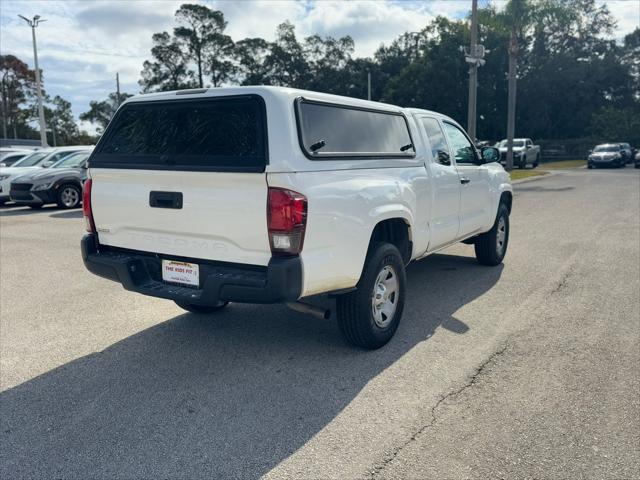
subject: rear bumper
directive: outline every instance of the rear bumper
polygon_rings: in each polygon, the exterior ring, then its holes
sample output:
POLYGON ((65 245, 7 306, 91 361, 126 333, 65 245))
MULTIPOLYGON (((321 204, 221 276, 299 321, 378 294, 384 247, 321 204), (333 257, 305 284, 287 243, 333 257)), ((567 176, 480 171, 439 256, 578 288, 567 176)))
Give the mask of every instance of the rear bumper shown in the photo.
POLYGON ((267 267, 203 261, 184 259, 199 264, 200 278, 200 288, 192 288, 172 285, 162 281, 161 258, 152 254, 140 252, 117 251, 108 249, 100 249, 96 235, 84 235, 81 244, 82 258, 87 269, 97 275, 121 283, 125 289, 146 295, 200 305, 211 305, 221 301, 230 301, 242 303, 277 303, 295 301, 300 297, 302 290, 302 264, 299 257, 281 258, 272 258, 267 267))

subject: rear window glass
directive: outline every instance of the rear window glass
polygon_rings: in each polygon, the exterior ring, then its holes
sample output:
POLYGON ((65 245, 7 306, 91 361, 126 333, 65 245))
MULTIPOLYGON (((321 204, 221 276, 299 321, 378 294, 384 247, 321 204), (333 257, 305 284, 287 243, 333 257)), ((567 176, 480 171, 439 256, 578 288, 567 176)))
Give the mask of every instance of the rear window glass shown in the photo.
POLYGON ((414 148, 406 120, 401 114, 313 102, 301 99, 297 103, 298 125, 301 146, 306 155, 313 159, 344 157, 413 157, 415 153, 414 148))
POLYGON ((109 126, 90 161, 90 167, 136 168, 145 169, 196 170, 263 171, 266 163, 266 130, 264 120, 264 107, 261 99, 255 96, 131 103, 124 106, 117 114, 109 126))

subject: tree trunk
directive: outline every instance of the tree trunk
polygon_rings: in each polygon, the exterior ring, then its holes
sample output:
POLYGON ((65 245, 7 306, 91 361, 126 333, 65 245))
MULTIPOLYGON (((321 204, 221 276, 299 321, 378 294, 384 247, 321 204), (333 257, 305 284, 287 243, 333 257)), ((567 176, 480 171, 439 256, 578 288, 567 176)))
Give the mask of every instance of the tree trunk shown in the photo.
POLYGON ((199 84, 199 88, 203 88, 202 66, 202 60, 200 52, 198 52, 197 56, 198 76, 199 84))

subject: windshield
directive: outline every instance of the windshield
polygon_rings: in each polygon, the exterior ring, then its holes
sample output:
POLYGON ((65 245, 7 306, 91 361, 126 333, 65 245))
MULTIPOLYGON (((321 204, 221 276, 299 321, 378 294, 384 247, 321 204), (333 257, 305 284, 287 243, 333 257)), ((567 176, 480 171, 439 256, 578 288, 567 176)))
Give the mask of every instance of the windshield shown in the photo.
MULTIPOLYGON (((516 147, 524 147, 525 142, 521 140, 514 140, 513 142, 513 146, 516 147)), ((503 140, 499 143, 499 147, 504 147, 505 149, 508 145, 508 141, 507 140, 503 140)))
POLYGON ((17 162, 13 164, 13 167, 30 167, 38 165, 44 158, 48 156, 52 152, 36 152, 25 157, 17 162))
POLYGON ((61 160, 52 166, 51 168, 76 168, 81 166, 86 160, 90 154, 89 152, 83 152, 81 153, 76 153, 69 156, 61 160))
POLYGON ((620 148, 620 147, 609 145, 601 145, 596 147, 595 146, 594 152, 618 152, 620 148))
POLYGON ((0 151, 0 160, 2 160, 10 156, 19 155, 25 156, 24 155, 26 154, 24 152, 14 151, 0 151))

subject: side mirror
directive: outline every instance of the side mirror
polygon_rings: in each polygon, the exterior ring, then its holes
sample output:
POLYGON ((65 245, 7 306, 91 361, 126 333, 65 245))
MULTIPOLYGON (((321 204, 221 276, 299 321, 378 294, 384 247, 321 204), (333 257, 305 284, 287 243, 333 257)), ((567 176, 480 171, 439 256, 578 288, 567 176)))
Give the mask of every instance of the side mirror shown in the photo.
POLYGON ((45 161, 42 165, 43 168, 48 168, 56 162, 51 161, 47 161, 46 163, 45 161))
POLYGON ((437 155, 439 164, 450 166, 451 165, 450 156, 448 153, 442 150, 438 150, 437 155))
POLYGON ((489 163, 498 162, 500 159, 500 153, 498 149, 494 147, 485 147, 481 149, 481 155, 483 163, 489 163))

